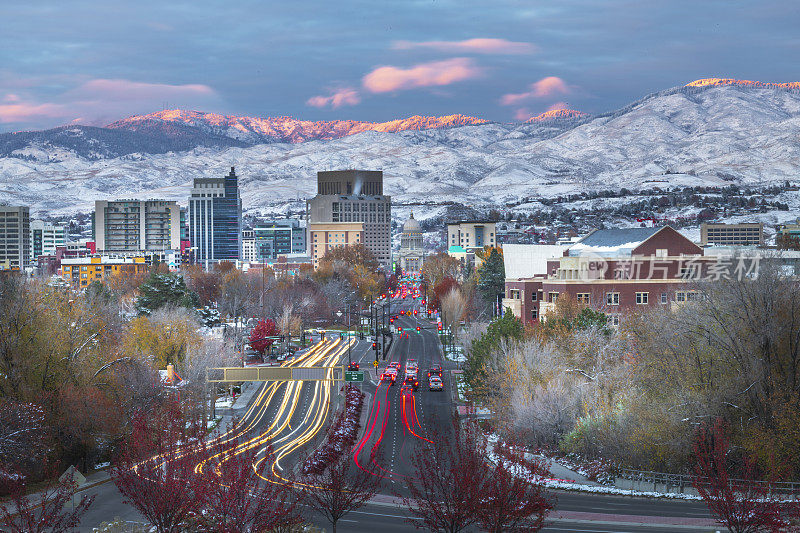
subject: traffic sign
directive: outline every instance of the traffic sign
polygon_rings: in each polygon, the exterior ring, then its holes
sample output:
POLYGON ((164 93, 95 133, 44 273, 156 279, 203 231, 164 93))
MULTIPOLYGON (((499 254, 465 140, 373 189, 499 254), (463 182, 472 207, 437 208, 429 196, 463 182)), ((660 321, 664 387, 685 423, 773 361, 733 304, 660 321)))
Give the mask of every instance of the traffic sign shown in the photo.
POLYGON ((71 465, 59 478, 59 483, 69 483, 75 490, 86 482, 86 478, 82 475, 74 465, 71 465))
POLYGON ((360 371, 346 371, 344 374, 344 382, 364 382, 364 372, 360 371))
POLYGON ((373 363, 373 365, 377 368, 379 365, 378 361, 376 359, 373 363))

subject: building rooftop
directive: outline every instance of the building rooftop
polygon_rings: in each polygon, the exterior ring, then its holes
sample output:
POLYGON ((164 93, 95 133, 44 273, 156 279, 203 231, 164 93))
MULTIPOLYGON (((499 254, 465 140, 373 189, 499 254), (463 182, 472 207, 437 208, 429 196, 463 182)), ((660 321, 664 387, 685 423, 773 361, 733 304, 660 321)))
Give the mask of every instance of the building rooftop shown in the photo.
POLYGON ((592 253, 605 256, 631 255, 632 251, 659 231, 665 226, 659 227, 598 229, 592 232, 581 239, 569 249, 569 256, 578 256, 585 253, 592 253))
POLYGON ((571 245, 548 245, 526 244, 503 244, 503 251, 506 279, 521 279, 547 275, 547 260, 563 257, 564 251, 569 249, 571 245))

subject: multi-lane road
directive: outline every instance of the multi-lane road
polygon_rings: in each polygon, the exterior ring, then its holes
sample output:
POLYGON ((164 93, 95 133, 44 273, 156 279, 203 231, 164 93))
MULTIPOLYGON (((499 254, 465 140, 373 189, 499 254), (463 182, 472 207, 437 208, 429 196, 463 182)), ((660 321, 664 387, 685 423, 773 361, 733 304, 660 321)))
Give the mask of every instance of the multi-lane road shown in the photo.
MULTIPOLYGON (((407 334, 395 335, 386 360, 380 359, 377 369, 372 364, 375 356, 370 341, 331 338, 319 343, 285 365, 330 367, 347 363, 348 342, 352 356, 367 372, 367 379, 361 386, 366 394, 362 430, 352 457, 360 466, 372 469, 383 478, 383 494, 403 493, 403 478, 413 474, 410 459, 417 445, 433 431, 448 430, 453 412, 452 378, 450 372, 456 365, 443 359, 435 324, 412 315, 399 315, 401 310, 409 312, 418 302, 408 297, 387 303, 390 315, 398 315, 392 327, 401 326, 407 334), (419 389, 411 393, 400 390, 408 359, 415 359, 419 365, 419 389), (434 362, 444 365, 444 391, 428 391, 427 371, 434 362), (395 386, 379 381, 380 372, 393 360, 402 364, 395 386)), ((276 382, 261 385, 247 408, 241 413, 239 424, 218 438, 229 439, 235 435, 238 447, 261 449, 271 442, 277 461, 267 469, 266 475, 278 480, 324 438, 324 430, 330 419, 340 383, 320 382, 276 382)), ((578 493, 560 492, 553 516, 558 518, 544 529, 549 532, 621 532, 714 531, 710 527, 660 526, 652 517, 709 518, 705 507, 699 502, 668 501, 578 493), (591 513, 601 515, 601 521, 591 518, 591 513)), ((386 532, 414 531, 405 521, 402 509, 385 496, 340 520, 339 531, 386 532)), ((89 490, 98 496, 83 521, 81 531, 89 531, 101 522, 117 517, 127 520, 143 520, 133 508, 123 503, 113 484, 107 483, 89 490)), ((197 468, 213 468, 213 461, 197 468)), ((314 519, 322 528, 327 526, 322 520, 314 519)))

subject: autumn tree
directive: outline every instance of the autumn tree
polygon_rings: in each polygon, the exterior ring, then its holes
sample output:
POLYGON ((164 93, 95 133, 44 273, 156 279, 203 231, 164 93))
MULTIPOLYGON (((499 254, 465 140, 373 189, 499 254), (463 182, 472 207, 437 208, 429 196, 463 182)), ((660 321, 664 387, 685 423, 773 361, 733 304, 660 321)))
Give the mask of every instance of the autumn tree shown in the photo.
POLYGON ((79 500, 72 505, 76 488, 72 478, 68 476, 61 481, 49 482, 46 487, 35 494, 27 494, 25 478, 21 477, 12 484, 10 501, 0 507, 0 527, 4 532, 13 533, 70 533, 79 525, 81 517, 85 514, 94 500, 94 496, 81 496, 79 500))
POLYGON ((482 508, 487 485, 490 474, 485 455, 481 450, 482 442, 474 428, 454 419, 452 432, 433 431, 429 433, 430 442, 424 441, 419 442, 411 458, 412 474, 402 479, 409 495, 401 497, 410 517, 406 520, 419 529, 445 533, 457 533, 477 523, 479 519, 478 509, 482 508))
POLYGON ((454 289, 460 289, 460 284, 453 277, 447 276, 439 281, 436 285, 434 285, 430 299, 430 307, 436 310, 441 310, 441 299, 454 289))
POLYGON ((375 473, 376 467, 359 467, 350 453, 343 453, 332 459, 321 473, 309 476, 304 486, 304 504, 324 517, 332 525, 332 532, 336 532, 338 521, 347 514, 360 508, 379 492, 381 477, 375 473))
POLYGON ((30 403, 22 403, 7 399, 0 399, 0 496, 6 493, 12 488, 14 480, 21 476, 29 475, 37 466, 40 456, 45 451, 47 431, 45 424, 45 413, 42 406, 30 403))
POLYGON ((201 462, 200 473, 205 484, 203 512, 198 519, 200 526, 209 531, 218 531, 226 533, 247 533, 257 531, 272 531, 279 527, 285 527, 301 522, 297 509, 298 499, 292 484, 288 482, 263 482, 262 478, 270 474, 268 470, 275 461, 271 446, 259 447, 246 447, 238 434, 231 438, 213 440, 208 450, 208 459, 201 462))
POLYGON ((221 289, 222 279, 222 275, 216 268, 209 271, 204 270, 201 265, 190 265, 182 269, 188 288, 197 294, 199 299, 199 305, 206 306, 211 306, 218 302, 221 289))
POLYGON ((202 477, 195 474, 195 467, 205 456, 202 443, 195 434, 188 433, 177 405, 171 404, 161 411, 139 414, 134 420, 132 432, 124 442, 111 467, 111 477, 126 502, 136 508, 155 528, 158 533, 175 533, 189 529, 187 523, 199 513, 205 502, 208 485, 204 483, 202 477))
POLYGON ((540 461, 526 459, 523 453, 519 450, 500 443, 496 448, 493 467, 487 478, 481 506, 477 510, 480 524, 485 531, 493 533, 514 532, 539 532, 544 526, 545 518, 554 505, 553 498, 548 495, 540 483, 536 480, 548 474, 547 468, 540 461))
POLYGON ((732 455, 725 425, 721 420, 717 420, 712 426, 703 424, 697 430, 693 447, 695 462, 692 478, 693 484, 715 518, 732 533, 757 533, 765 531, 779 531, 786 524, 781 515, 781 509, 778 498, 772 492, 769 481, 765 482, 757 476, 755 463, 748 457, 742 457, 736 480, 731 473, 732 455))
POLYGON ((267 337, 276 337, 281 333, 276 324, 272 319, 261 319, 252 330, 249 337, 249 344, 252 349, 263 355, 275 340, 267 337))
POLYGON ((519 318, 509 312, 491 322, 485 332, 478 338, 472 341, 467 352, 467 360, 464 368, 465 378, 475 388, 484 377, 486 370, 485 366, 490 359, 493 351, 498 349, 504 341, 513 340, 517 341, 523 339, 524 327, 519 318))
POLYGON ((147 316, 140 316, 132 319, 129 325, 125 341, 127 352, 138 359, 150 360, 152 365, 159 369, 164 369, 169 362, 174 364, 183 361, 188 349, 200 344, 200 338, 197 332, 198 324, 195 315, 186 309, 170 307, 163 307, 147 316))
POLYGON ((423 264, 422 271, 423 278, 427 283, 429 288, 432 289, 441 282, 444 278, 448 277, 458 280, 461 276, 462 266, 460 262, 446 253, 437 253, 426 257, 423 264))

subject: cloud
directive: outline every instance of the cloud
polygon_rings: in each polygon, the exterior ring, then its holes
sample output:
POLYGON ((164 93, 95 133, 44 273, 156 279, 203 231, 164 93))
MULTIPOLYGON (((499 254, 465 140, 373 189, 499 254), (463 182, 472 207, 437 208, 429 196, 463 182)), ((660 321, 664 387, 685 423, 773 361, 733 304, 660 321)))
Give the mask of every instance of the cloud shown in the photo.
POLYGON ((173 85, 169 84, 140 82, 123 79, 101 79, 89 80, 47 99, 38 98, 28 90, 18 93, 8 93, 0 98, 0 123, 18 124, 24 127, 49 127, 64 122, 102 125, 126 116, 155 111, 165 103, 179 107, 198 108, 219 106, 220 100, 215 90, 206 85, 198 84, 173 85))
POLYGON ((506 54, 511 55, 516 55, 531 54, 537 52, 537 47, 531 43, 510 41, 505 39, 491 38, 475 38, 461 41, 426 41, 422 42, 404 41, 395 41, 392 46, 393 49, 400 50, 406 50, 418 48, 425 48, 450 53, 506 54))
POLYGON ((3 97, 3 103, 0 103, 0 123, 17 123, 33 121, 44 119, 62 118, 68 116, 69 112, 62 105, 49 103, 40 103, 23 102, 16 95, 10 94, 3 97))
POLYGON ((447 60, 423 63, 406 68, 387 66, 378 67, 363 77, 362 82, 365 89, 373 93, 380 93, 412 89, 421 87, 442 86, 465 80, 479 77, 483 70, 476 66, 470 58, 453 58, 447 60))
POLYGON ((514 114, 514 118, 519 121, 526 121, 535 115, 533 115, 528 108, 521 108, 516 110, 514 114))
POLYGON ((358 92, 356 89, 348 87, 336 90, 331 94, 327 96, 322 96, 320 95, 309 98, 306 103, 307 105, 320 108, 329 106, 335 109, 347 105, 351 106, 359 104, 361 100, 358 92))
POLYGON ((571 92, 570 88, 567 85, 560 77, 550 76, 542 79, 530 85, 530 90, 522 93, 510 94, 503 95, 500 101, 501 105, 515 105, 524 101, 552 96, 558 94, 567 94, 571 92))
POLYGON ((570 108, 568 104, 565 102, 561 101, 553 104, 548 107, 546 111, 552 111, 569 109, 570 108))
POLYGON ((83 84, 72 92, 75 96, 97 97, 130 100, 177 99, 188 97, 204 97, 215 96, 216 92, 210 86, 199 84, 171 85, 167 84, 139 82, 122 79, 94 79, 83 84))

